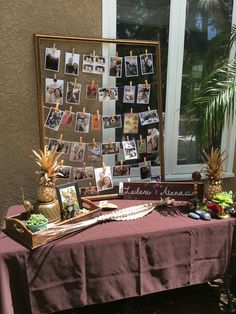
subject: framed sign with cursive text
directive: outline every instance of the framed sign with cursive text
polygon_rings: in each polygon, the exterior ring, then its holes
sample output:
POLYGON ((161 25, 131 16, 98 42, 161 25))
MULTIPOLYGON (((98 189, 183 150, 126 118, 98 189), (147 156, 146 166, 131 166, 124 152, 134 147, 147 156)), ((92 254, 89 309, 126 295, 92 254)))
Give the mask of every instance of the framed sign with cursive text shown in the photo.
MULTIPOLYGON (((147 183, 123 182, 123 199, 144 199, 148 200, 159 199, 168 197, 173 198, 176 200, 186 201, 190 201, 194 196, 194 182, 165 182, 151 183, 147 183)), ((204 187, 203 183, 198 183, 197 188, 198 193, 198 197, 201 201, 203 198, 203 193, 204 187)))

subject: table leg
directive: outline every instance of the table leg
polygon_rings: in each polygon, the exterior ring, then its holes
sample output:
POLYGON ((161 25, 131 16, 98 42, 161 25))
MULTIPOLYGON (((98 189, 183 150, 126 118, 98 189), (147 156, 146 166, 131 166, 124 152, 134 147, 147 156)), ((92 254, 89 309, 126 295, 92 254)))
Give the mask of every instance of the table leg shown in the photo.
POLYGON ((232 298, 232 294, 231 294, 229 281, 230 279, 228 274, 225 274, 224 279, 224 284, 227 296, 228 302, 229 313, 235 313, 236 311, 233 305, 232 298))

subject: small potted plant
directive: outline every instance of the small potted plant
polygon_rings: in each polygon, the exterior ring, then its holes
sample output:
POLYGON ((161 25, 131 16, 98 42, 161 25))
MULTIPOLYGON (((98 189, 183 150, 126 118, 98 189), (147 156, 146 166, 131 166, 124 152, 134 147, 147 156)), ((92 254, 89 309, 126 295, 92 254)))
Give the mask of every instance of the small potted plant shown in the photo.
POLYGON ((45 228, 46 228, 48 223, 48 219, 42 214, 32 214, 28 220, 27 220, 26 224, 27 228, 29 228, 32 232, 36 232, 45 228))

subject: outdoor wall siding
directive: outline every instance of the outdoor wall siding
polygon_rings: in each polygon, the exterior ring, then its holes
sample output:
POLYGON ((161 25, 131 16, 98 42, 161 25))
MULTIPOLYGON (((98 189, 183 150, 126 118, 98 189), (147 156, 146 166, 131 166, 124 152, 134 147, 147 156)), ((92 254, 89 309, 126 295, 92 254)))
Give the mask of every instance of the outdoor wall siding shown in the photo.
POLYGON ((1 141, 0 156, 0 178, 0 218, 3 216, 8 206, 16 204, 21 202, 20 185, 24 188, 26 199, 34 200, 35 195, 36 183, 34 174, 36 167, 32 157, 32 149, 38 150, 39 144, 38 110, 35 66, 34 33, 43 34, 88 37, 101 37, 101 22, 102 0, 87 1, 85 0, 75 0, 65 1, 61 0, 51 1, 39 0, 35 1, 31 0, 20 0, 16 1, 10 0, 2 0, 0 4, 0 93, 0 137, 1 141))

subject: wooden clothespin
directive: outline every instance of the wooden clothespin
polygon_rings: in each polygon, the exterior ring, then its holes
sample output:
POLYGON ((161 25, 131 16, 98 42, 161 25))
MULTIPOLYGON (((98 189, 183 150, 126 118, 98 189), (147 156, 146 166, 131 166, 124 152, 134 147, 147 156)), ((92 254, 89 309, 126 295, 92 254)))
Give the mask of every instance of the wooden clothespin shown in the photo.
POLYGON ((93 148, 97 147, 96 146, 96 142, 94 137, 93 139, 93 143, 91 144, 93 144, 93 148))
POLYGON ((54 43, 52 48, 53 52, 54 54, 56 49, 56 44, 54 43))
POLYGON ((145 50, 145 55, 149 54, 148 53, 148 50, 146 48, 145 50))
POLYGON ((145 156, 144 159, 144 166, 147 166, 147 161, 145 156))
POLYGON ((133 108, 131 106, 130 113, 131 117, 133 114, 133 108))
POLYGON ((140 136, 140 143, 142 146, 143 143, 143 139, 141 134, 140 136))
POLYGON ((91 87, 92 89, 94 86, 94 80, 92 80, 91 87))
POLYGON ((61 166, 65 165, 64 164, 64 160, 61 160, 60 163, 61 166))
POLYGON ((86 112, 86 110, 84 106, 83 108, 82 117, 84 117, 86 112))
POLYGON ((55 108, 55 112, 57 112, 59 109, 59 103, 57 103, 55 108))
POLYGON ((148 111, 151 111, 150 106, 148 106, 148 111))
POLYGON ((80 137, 80 145, 84 144, 83 143, 82 137, 80 137))
POLYGON ((112 139, 110 137, 109 142, 109 149, 112 149, 112 139))
POLYGON ((103 170, 104 174, 106 171, 106 167, 104 161, 103 163, 103 170))
POLYGON ((59 143, 63 143, 63 134, 61 133, 58 141, 59 143))
POLYGON ((97 119, 100 120, 100 114, 98 109, 97 112, 97 119))
POLYGON ((76 48, 72 48, 72 57, 74 57, 75 49, 76 48))
POLYGON ((131 182, 131 179, 130 178, 126 179, 129 181, 127 182, 131 182))
POLYGON ((146 79, 145 81, 145 88, 148 89, 149 87, 148 81, 146 79))
POLYGON ((121 168, 123 168, 123 160, 120 161, 121 168))
POLYGON ((70 116, 72 113, 72 106, 70 106, 69 113, 70 116))
POLYGON ((153 130, 151 130, 150 137, 152 140, 154 138, 154 134, 153 130))
POLYGON ((54 82, 57 82, 57 76, 58 75, 54 74, 54 82))
POLYGON ((127 136, 127 140, 129 143, 129 136, 127 136))
POLYGON ((130 52, 130 57, 134 56, 133 55, 132 49, 130 52))
POLYGON ((77 81, 76 77, 74 80, 74 85, 73 83, 74 87, 76 87, 77 81))
POLYGON ((86 167, 86 163, 84 161, 83 166, 85 170, 86 167))
POLYGON ((89 187, 91 188, 92 187, 92 183, 90 181, 89 183, 89 187))
POLYGON ((117 51, 116 54, 116 62, 119 58, 119 55, 117 51))
POLYGON ((130 91, 132 91, 132 81, 130 81, 130 91))

